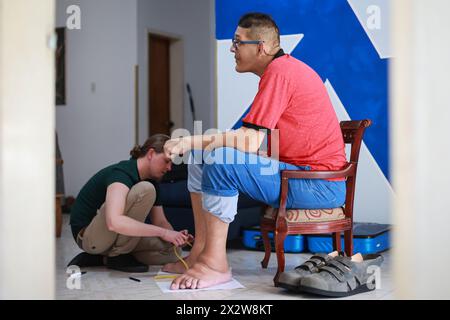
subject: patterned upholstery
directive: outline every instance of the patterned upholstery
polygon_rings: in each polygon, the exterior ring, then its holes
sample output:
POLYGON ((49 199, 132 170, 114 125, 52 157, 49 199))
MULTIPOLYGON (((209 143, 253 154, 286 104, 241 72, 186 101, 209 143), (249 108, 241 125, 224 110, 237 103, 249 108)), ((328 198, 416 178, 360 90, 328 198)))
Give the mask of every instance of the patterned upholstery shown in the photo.
MULTIPOLYGON (((321 222, 341 220, 345 218, 344 210, 339 206, 338 208, 324 209, 288 209, 286 212, 286 218, 287 222, 291 223, 314 222, 321 222)), ((276 209, 271 207, 267 207, 264 217, 270 219, 275 219, 276 209)))

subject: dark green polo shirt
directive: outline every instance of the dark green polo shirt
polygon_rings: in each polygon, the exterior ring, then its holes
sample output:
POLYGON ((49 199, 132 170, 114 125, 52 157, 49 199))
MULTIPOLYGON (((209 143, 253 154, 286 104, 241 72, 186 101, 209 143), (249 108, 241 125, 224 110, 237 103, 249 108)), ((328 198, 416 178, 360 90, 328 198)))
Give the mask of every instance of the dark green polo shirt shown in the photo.
MULTIPOLYGON (((81 189, 71 210, 70 222, 73 235, 75 239, 81 229, 89 225, 96 215, 97 211, 103 204, 106 198, 106 192, 109 185, 116 182, 122 183, 131 189, 136 184, 141 181, 138 171, 136 159, 130 159, 109 166, 96 173, 81 189)), ((161 205, 159 197, 159 187, 158 183, 152 180, 146 180, 152 183, 155 187, 157 195, 154 206, 161 205)))

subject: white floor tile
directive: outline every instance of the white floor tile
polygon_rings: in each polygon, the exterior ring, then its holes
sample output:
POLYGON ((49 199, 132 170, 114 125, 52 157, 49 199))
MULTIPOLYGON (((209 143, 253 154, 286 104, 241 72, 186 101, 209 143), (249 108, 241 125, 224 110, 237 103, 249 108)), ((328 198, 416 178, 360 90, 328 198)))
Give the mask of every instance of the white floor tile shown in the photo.
MULTIPOLYGON (((68 289, 66 283, 69 275, 66 271, 66 265, 73 257, 81 251, 74 242, 68 223, 69 215, 63 215, 64 223, 62 235, 56 242, 56 299, 86 299, 90 300, 119 299, 174 300, 282 300, 314 299, 318 297, 304 294, 295 294, 281 288, 273 287, 273 279, 277 267, 275 253, 271 258, 267 269, 262 269, 260 263, 264 256, 263 252, 247 250, 228 250, 229 261, 233 271, 233 276, 247 288, 241 289, 214 291, 203 291, 188 293, 162 293, 152 278, 156 274, 160 267, 151 265, 149 272, 142 274, 132 274, 133 277, 141 279, 141 283, 127 279, 131 274, 124 273, 103 268, 86 268, 87 273, 81 276, 81 289, 68 289)), ((391 260, 389 251, 382 254, 385 259, 381 269, 381 289, 345 298, 354 300, 365 299, 377 300, 382 299, 393 299, 392 275, 390 271, 391 260)), ((308 259, 312 255, 308 253, 300 254, 286 254, 286 270, 291 269, 308 259)))

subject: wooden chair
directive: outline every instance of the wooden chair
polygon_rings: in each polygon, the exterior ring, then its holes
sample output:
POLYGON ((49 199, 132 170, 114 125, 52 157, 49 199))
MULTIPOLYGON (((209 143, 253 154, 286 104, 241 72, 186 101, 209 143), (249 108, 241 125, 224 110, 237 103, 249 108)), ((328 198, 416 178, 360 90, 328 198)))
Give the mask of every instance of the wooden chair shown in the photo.
POLYGON ((285 268, 284 241, 288 234, 317 234, 332 233, 334 250, 341 251, 341 232, 344 232, 344 245, 347 256, 351 256, 353 252, 353 211, 356 177, 360 148, 365 129, 371 125, 371 121, 366 119, 361 121, 342 121, 340 124, 345 144, 351 144, 351 151, 350 160, 342 170, 334 171, 317 171, 283 170, 281 174, 281 193, 279 209, 268 207, 265 214, 261 220, 261 229, 265 250, 265 257, 261 263, 263 268, 267 268, 271 253, 271 246, 268 233, 274 231, 275 248, 278 265, 277 273, 274 278, 274 285, 278 286, 278 278, 285 268), (312 210, 296 209, 286 209, 289 179, 328 179, 330 178, 346 178, 346 197, 344 207, 338 208, 312 210))

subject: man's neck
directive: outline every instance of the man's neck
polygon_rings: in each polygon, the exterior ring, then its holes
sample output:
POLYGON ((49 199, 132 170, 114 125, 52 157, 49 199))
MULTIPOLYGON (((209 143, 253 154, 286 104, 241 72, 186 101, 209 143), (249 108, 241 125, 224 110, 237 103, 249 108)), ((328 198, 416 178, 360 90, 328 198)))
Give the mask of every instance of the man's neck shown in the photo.
POLYGON ((276 55, 266 55, 262 60, 259 68, 254 72, 257 76, 261 77, 268 66, 273 60, 279 57, 284 55, 284 52, 280 47, 275 54, 276 55))
POLYGON ((258 76, 261 77, 268 66, 272 61, 272 57, 268 57, 268 56, 264 59, 262 60, 260 65, 254 73, 258 76))
POLYGON ((145 162, 145 158, 142 157, 137 159, 137 168, 140 180, 146 180, 150 178, 149 170, 148 170, 145 162))

